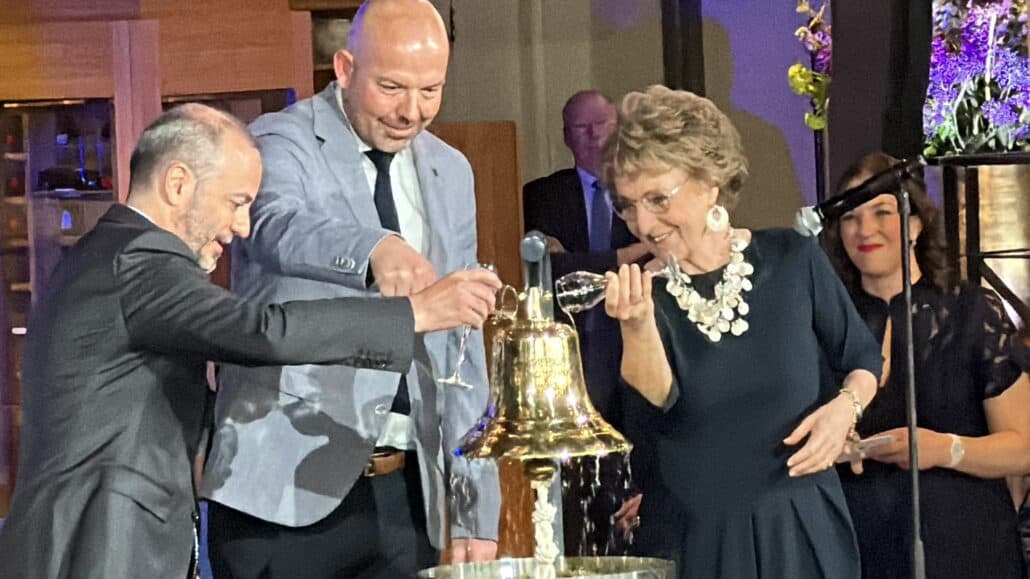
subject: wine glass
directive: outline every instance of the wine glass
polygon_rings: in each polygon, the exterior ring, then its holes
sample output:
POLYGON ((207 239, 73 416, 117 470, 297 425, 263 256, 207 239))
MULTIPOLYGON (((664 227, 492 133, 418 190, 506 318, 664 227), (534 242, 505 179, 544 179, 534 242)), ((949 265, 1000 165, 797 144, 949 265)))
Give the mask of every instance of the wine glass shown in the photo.
MULTIPOLYGON (((559 307, 571 318, 573 314, 579 313, 594 308, 604 300, 607 284, 605 275, 584 271, 576 271, 562 276, 555 281, 556 294, 555 299, 559 307)), ((666 268, 653 274, 658 277, 674 277, 679 271, 678 265, 674 257, 670 255, 665 258, 666 268)))
MULTIPOLYGON (((465 361, 467 348, 467 342, 472 329, 471 325, 465 325, 462 330, 457 356, 452 375, 446 378, 437 378, 438 383, 459 387, 468 390, 472 390, 475 386, 465 381, 461 376, 461 368, 465 361)), ((477 263, 477 264, 466 266, 466 269, 483 269, 496 274, 496 269, 494 265, 490 263, 477 263)))
POLYGON ((604 300, 607 282, 604 275, 585 271, 577 271, 565 275, 557 279, 555 283, 556 294, 555 299, 561 309, 570 315, 582 312, 591 309, 599 304, 604 300))

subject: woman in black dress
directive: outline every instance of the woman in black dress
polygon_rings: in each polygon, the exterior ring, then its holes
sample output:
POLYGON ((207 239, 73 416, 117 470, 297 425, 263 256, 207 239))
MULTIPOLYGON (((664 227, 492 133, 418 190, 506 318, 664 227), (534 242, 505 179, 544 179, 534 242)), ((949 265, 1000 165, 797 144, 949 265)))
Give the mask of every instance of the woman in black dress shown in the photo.
MULTIPOLYGON (((1023 346, 996 293, 975 285, 949 286, 944 260, 942 226, 938 210, 931 203, 920 180, 905 179, 913 206, 912 233, 913 325, 920 453, 922 534, 928 579, 1025 579, 1013 504, 1002 477, 1030 472, 1030 380, 1017 363, 1023 346)), ((903 323, 900 222, 896 196, 886 193, 828 223, 823 237, 826 248, 860 313, 881 343, 885 364, 881 390, 856 427, 862 437, 890 434, 896 439, 891 444, 869 449, 858 475, 840 468, 846 495, 858 535, 865 578, 910 578, 911 508, 904 386, 904 340, 892 330, 903 323)), ((879 152, 863 158, 841 179, 845 189, 895 164, 896 160, 879 152)))
POLYGON ((623 380, 651 404, 651 416, 627 419, 648 425, 657 457, 644 481, 635 543, 644 554, 675 559, 681 578, 856 579, 860 573, 856 541, 834 465, 858 416, 874 394, 881 364, 879 350, 817 243, 788 230, 751 231, 729 227, 725 206, 732 206, 748 171, 736 128, 710 101, 686 92, 655 86, 625 96, 620 105, 618 127, 606 147, 606 177, 615 210, 663 262, 672 257, 681 271, 668 279, 655 279, 634 265, 609 274, 605 310, 620 321, 624 347, 621 369, 623 380), (818 373, 822 359, 846 375, 841 384, 823 386, 818 373))

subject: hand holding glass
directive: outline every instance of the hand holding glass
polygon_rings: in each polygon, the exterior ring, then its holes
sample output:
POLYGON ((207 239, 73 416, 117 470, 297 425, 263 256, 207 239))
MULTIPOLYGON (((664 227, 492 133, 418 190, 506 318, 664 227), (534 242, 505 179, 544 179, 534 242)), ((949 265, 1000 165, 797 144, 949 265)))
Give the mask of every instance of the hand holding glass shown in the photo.
POLYGON ((559 307, 568 314, 575 314, 591 309, 601 303, 605 297, 607 281, 604 275, 585 271, 577 271, 565 275, 557 279, 555 283, 556 294, 555 298, 559 307))
MULTIPOLYGON (((472 329, 471 325, 465 325, 463 328, 458 349, 457 358, 452 375, 446 378, 438 378, 437 382, 470 390, 475 386, 463 380, 460 373, 461 368, 465 361, 467 348, 467 342, 472 329)), ((496 269, 493 264, 485 263, 479 263, 465 268, 470 269, 480 268, 496 274, 496 269)))
MULTIPOLYGON (((570 316, 594 308, 605 299, 607 281, 605 275, 584 271, 577 271, 564 275, 556 280, 555 285, 556 292, 555 299, 559 307, 570 316)), ((666 268, 653 274, 657 276, 669 277, 679 271, 678 265, 673 257, 669 256, 666 260, 666 268)))

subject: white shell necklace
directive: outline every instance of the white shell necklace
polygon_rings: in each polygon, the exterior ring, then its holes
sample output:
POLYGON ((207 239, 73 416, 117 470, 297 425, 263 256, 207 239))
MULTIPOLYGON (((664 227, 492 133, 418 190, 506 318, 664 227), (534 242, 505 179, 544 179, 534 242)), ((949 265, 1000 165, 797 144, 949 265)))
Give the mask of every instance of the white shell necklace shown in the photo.
POLYGON ((749 278, 754 271, 754 267, 744 260, 743 252, 749 243, 736 234, 736 230, 731 229, 729 234, 730 244, 730 259, 723 272, 721 280, 715 285, 713 299, 707 299, 701 296, 693 286, 689 275, 681 271, 674 259, 670 260, 671 275, 665 286, 666 291, 675 297, 679 308, 687 312, 688 319, 712 342, 719 342, 723 334, 728 332, 735 336, 740 336, 748 330, 749 324, 744 318, 749 312, 749 306, 742 294, 751 290, 753 286, 749 278))

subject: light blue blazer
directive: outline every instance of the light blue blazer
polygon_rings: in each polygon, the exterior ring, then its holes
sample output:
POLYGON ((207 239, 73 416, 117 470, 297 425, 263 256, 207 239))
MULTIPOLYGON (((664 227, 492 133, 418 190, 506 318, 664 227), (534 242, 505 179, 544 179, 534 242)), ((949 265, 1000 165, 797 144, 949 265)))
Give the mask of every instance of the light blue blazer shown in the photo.
MULTIPOLYGON (((363 470, 383 427, 401 375, 374 369, 308 365, 252 368, 225 365, 220 372, 213 443, 200 495, 261 519, 288 526, 305 526, 320 520, 337 508, 363 470)), ((232 249, 232 287, 243 296, 270 302, 349 296, 378 296, 378 292, 365 286, 370 252, 389 231, 381 229, 354 132, 337 104, 335 82, 323 91, 280 112, 263 115, 249 127, 259 143, 264 169, 260 192, 252 208, 251 238, 234 242, 232 249)), ((451 536, 496 539, 500 497, 495 465, 450 460, 458 440, 482 415, 487 404, 488 388, 481 332, 471 334, 462 376, 477 386, 471 391, 437 384, 433 377, 452 373, 461 329, 417 336, 415 361, 407 373, 430 539, 437 548, 443 547, 446 520, 451 522, 451 536), (448 514, 448 486, 463 488, 461 508, 448 514)), ((411 144, 430 232, 428 258, 441 276, 477 261, 475 202, 471 167, 462 154, 428 132, 422 132, 411 144)))

